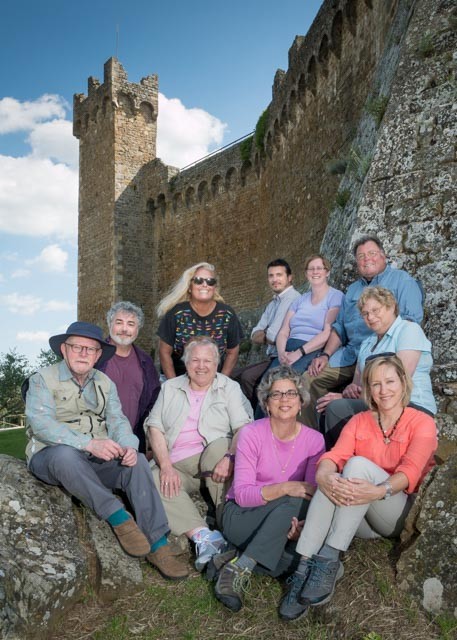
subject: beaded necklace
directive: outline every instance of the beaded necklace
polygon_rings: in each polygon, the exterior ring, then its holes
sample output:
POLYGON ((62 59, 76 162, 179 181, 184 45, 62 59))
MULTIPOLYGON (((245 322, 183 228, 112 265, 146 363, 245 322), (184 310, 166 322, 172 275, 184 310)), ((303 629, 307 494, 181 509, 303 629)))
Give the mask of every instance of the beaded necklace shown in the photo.
POLYGON ((395 431, 402 416, 404 412, 404 407, 400 415, 394 424, 390 431, 390 433, 388 436, 388 429, 387 431, 383 428, 381 420, 380 414, 378 414, 378 424, 380 428, 383 435, 383 440, 386 445, 390 443, 391 442, 391 438, 395 431))

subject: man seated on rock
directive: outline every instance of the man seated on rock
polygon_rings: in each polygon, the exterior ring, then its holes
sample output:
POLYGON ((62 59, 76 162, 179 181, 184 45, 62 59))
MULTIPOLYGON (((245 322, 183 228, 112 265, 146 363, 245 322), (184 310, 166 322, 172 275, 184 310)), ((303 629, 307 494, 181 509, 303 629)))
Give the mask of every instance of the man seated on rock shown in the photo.
POLYGON ((353 252, 360 278, 349 286, 328 340, 320 356, 314 359, 305 375, 310 385, 311 402, 302 413, 302 420, 306 425, 318 428, 318 415, 324 412, 327 405, 335 399, 334 392, 340 391, 352 382, 360 346, 363 340, 371 334, 358 309, 357 302, 363 290, 368 286, 381 286, 390 290, 397 300, 401 317, 420 324, 423 317, 423 294, 418 282, 403 270, 394 268, 387 264, 387 258, 381 242, 376 236, 364 235, 355 242, 353 252))
POLYGON ((60 362, 42 369, 30 377, 26 400, 27 438, 26 454, 29 470, 38 478, 48 484, 61 486, 110 524, 121 546, 128 555, 145 558, 166 578, 179 579, 188 576, 188 568, 172 554, 166 538, 170 528, 149 467, 144 455, 137 453, 138 439, 132 432, 131 426, 122 412, 115 384, 104 374, 93 367, 98 361, 102 364, 114 354, 116 348, 104 340, 100 327, 84 322, 73 322, 65 333, 51 337, 49 343, 53 352, 64 359, 60 362), (127 512, 123 503, 112 493, 113 489, 122 490, 126 495, 135 513, 136 522, 127 512))
POLYGON ((101 364, 97 362, 97 368, 105 373, 116 385, 123 413, 128 419, 135 435, 139 438, 139 451, 146 454, 146 443, 143 424, 154 404, 160 391, 160 385, 158 373, 150 356, 134 344, 140 330, 144 323, 144 314, 142 309, 130 302, 121 301, 112 305, 107 314, 107 322, 110 336, 108 342, 115 345, 116 351, 112 357, 101 364))
POLYGON ((267 266, 267 277, 269 286, 273 293, 273 299, 269 302, 256 326, 252 329, 251 340, 253 344, 266 345, 266 353, 267 359, 237 370, 232 376, 239 383, 244 394, 250 401, 254 409, 257 405, 256 388, 263 375, 270 365, 272 360, 277 356, 277 350, 275 344, 277 335, 282 325, 285 316, 291 304, 300 294, 292 285, 292 269, 286 260, 279 258, 270 262, 267 266))

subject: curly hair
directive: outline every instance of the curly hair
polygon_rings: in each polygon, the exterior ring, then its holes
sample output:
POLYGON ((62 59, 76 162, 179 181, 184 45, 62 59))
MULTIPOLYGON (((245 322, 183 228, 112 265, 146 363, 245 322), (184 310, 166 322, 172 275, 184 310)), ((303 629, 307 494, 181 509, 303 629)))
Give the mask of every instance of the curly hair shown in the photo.
POLYGON ((211 347, 214 353, 215 360, 217 365, 219 365, 220 359, 220 353, 218 347, 216 343, 211 337, 203 335, 199 335, 192 338, 185 346, 183 355, 182 360, 186 366, 192 356, 193 350, 198 346, 211 347))
POLYGON ((144 313, 142 309, 136 305, 128 301, 120 301, 115 303, 114 303, 108 311, 106 317, 108 328, 110 330, 115 316, 118 312, 122 311, 128 314, 135 315, 138 321, 138 328, 141 329, 144 324, 144 313))
POLYGON ((363 291, 358 300, 357 305, 360 313, 368 300, 373 299, 381 305, 388 308, 394 308, 396 317, 399 313, 399 309, 397 301, 395 297, 391 291, 381 286, 375 286, 373 287, 366 287, 363 291))
POLYGON ((257 391, 257 395, 259 403, 264 413, 267 413, 267 406, 268 396, 274 383, 279 380, 290 380, 295 386, 299 394, 300 401, 303 406, 307 406, 310 400, 310 396, 308 391, 308 387, 303 377, 289 366, 285 365, 281 365, 268 371, 258 386, 257 391))

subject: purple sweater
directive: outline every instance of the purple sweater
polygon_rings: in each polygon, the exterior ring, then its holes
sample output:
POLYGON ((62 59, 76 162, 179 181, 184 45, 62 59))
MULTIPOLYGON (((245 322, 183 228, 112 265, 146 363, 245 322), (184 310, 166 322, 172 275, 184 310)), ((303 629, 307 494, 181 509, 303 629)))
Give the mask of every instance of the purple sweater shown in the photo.
POLYGON ((317 431, 302 425, 295 441, 284 442, 274 437, 271 430, 269 418, 263 418, 243 427, 238 436, 233 483, 227 494, 227 500, 235 500, 238 505, 244 507, 253 507, 266 504, 261 495, 261 487, 268 485, 275 484, 291 480, 298 481, 306 481, 316 486, 315 475, 317 462, 325 450, 324 437, 317 431))

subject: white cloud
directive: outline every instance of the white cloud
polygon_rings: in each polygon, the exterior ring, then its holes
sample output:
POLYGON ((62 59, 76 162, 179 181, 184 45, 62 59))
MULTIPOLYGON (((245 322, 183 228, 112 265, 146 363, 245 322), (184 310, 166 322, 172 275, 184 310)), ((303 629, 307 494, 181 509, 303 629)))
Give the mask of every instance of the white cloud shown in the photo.
POLYGON ((15 293, 11 293, 1 297, 1 301, 11 313, 17 313, 23 315, 32 315, 38 311, 39 311, 42 301, 39 297, 31 295, 22 295, 15 293))
POLYGON ((12 272, 11 277, 14 278, 23 278, 27 277, 31 274, 30 270, 21 268, 12 272))
POLYGON ((76 305, 70 302, 53 300, 45 301, 40 297, 28 294, 23 295, 16 293, 13 293, 0 296, 0 303, 4 305, 8 311, 22 315, 33 315, 40 311, 54 312, 67 311, 71 311, 75 309, 76 305))
POLYGON ((222 143, 224 132, 227 126, 217 118, 200 108, 186 108, 180 100, 175 98, 169 99, 159 92, 159 113, 157 131, 157 155, 166 163, 178 167, 182 167, 208 154, 213 146, 217 146, 222 143))
POLYGON ((44 248, 36 258, 26 261, 26 264, 31 265, 35 265, 45 272, 64 272, 68 261, 68 253, 60 248, 57 244, 52 244, 44 248))
POLYGON ((50 160, 31 157, 14 158, 0 155, 0 231, 29 236, 56 236, 64 238, 75 238, 77 234, 77 215, 78 181, 77 172, 62 164, 54 164, 50 160))
POLYGON ((78 141, 72 134, 72 124, 69 120, 58 119, 53 121, 38 124, 34 127, 29 136, 28 141, 32 148, 32 157, 39 158, 47 158, 70 165, 72 168, 77 169, 78 165, 78 141))
POLYGON ((71 311, 76 309, 76 304, 63 301, 52 300, 43 304, 43 310, 53 312, 67 311, 71 311))
POLYGON ((0 134, 9 133, 33 129, 37 123, 55 118, 64 118, 68 106, 65 100, 61 96, 50 94, 46 94, 33 101, 26 101, 22 102, 10 97, 0 99, 0 134))
POLYGON ((49 339, 50 335, 48 332, 42 331, 24 331, 16 333, 16 340, 23 342, 30 342, 47 343, 49 339))

